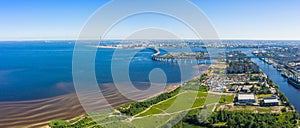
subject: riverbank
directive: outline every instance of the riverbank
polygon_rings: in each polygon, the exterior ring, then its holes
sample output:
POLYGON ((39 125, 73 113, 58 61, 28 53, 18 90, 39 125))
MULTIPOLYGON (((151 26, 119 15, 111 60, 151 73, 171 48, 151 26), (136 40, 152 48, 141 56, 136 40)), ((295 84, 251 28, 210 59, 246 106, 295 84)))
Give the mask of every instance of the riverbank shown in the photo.
POLYGON ((266 63, 259 59, 253 59, 253 61, 259 65, 261 69, 269 78, 273 80, 276 85, 279 85, 279 88, 280 92, 284 93, 284 94, 288 99, 293 106, 294 106, 298 113, 299 113, 300 107, 300 103, 298 102, 299 100, 300 90, 295 88, 294 86, 289 84, 287 81, 287 79, 282 76, 281 77, 281 72, 277 70, 273 66, 266 63))

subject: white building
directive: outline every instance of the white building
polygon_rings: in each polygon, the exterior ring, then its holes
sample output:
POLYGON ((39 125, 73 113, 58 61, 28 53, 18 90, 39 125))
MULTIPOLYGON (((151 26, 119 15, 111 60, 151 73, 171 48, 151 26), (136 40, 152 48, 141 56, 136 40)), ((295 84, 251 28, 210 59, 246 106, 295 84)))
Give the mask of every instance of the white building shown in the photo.
POLYGON ((245 104, 251 104, 255 103, 255 98, 254 94, 238 94, 238 103, 242 104, 240 103, 245 104))
POLYGON ((278 106, 280 101, 276 98, 278 97, 271 97, 267 98, 264 98, 262 104, 264 106, 278 106))

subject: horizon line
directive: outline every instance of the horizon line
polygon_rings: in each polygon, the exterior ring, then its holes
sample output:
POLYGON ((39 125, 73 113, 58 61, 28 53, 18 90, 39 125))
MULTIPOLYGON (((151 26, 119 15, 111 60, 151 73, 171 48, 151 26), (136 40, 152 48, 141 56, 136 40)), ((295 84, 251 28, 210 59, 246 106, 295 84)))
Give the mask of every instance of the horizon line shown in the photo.
MULTIPOLYGON (((187 40, 202 41, 200 40, 214 41, 218 40, 225 41, 257 41, 300 41, 300 39, 124 39, 126 40, 120 39, 103 39, 101 40, 108 41, 139 41, 143 40, 154 41, 161 41, 172 40, 176 41, 181 40, 187 40)), ((8 40, 4 39, 5 40, 0 39, 0 42, 4 42, 6 41, 10 42, 15 41, 19 42, 24 41, 56 41, 99 41, 99 39, 84 39, 80 40, 74 39, 6 39, 8 40)))

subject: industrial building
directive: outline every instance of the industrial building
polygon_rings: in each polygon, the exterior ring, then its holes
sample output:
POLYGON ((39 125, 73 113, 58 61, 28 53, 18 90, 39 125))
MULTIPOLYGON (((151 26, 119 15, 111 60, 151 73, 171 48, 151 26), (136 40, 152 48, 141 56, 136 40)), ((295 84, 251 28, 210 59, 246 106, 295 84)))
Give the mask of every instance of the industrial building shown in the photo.
POLYGON ((262 106, 279 106, 279 101, 277 97, 269 97, 267 98, 263 98, 262 102, 262 106))
POLYGON ((254 104, 255 102, 255 98, 254 94, 238 94, 238 104, 254 104))

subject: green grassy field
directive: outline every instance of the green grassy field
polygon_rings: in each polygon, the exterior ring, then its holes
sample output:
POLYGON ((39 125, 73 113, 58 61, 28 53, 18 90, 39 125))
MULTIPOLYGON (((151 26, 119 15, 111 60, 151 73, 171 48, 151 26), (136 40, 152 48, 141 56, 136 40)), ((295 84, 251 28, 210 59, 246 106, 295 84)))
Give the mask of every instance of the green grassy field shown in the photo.
POLYGON ((157 108, 153 107, 150 108, 150 109, 145 112, 138 115, 137 117, 141 117, 149 115, 159 114, 163 112, 163 111, 157 108))
POLYGON ((206 104, 218 103, 219 98, 220 99, 219 103, 232 103, 234 99, 234 95, 221 95, 223 96, 218 95, 214 95, 212 94, 208 95, 208 93, 204 92, 191 91, 187 91, 173 98, 172 98, 160 103, 153 106, 149 109, 147 111, 140 113, 142 114, 137 115, 137 117, 140 117, 152 115, 166 113, 172 113, 185 110, 187 109, 203 107, 205 103, 206 104), (178 102, 178 106, 174 103, 175 101, 178 102), (194 102, 192 106, 187 106, 190 105, 191 105, 192 102, 194 102), (176 98, 180 96, 180 100, 176 98), (188 104, 188 105, 184 105, 184 104, 188 104))
POLYGON ((272 97, 273 94, 258 94, 257 96, 259 99, 267 97, 272 97))
POLYGON ((133 120, 132 123, 134 126, 139 127, 150 128, 154 128, 163 124, 173 116, 171 115, 162 115, 158 116, 150 116, 138 119, 133 120))
POLYGON ((219 103, 232 103, 234 100, 234 95, 222 95, 220 99, 219 103))
MULTIPOLYGON (((209 96, 207 92, 187 91, 185 91, 177 96, 162 102, 153 106, 149 109, 136 116, 136 117, 140 117, 158 114, 167 113, 172 113, 181 111, 189 109, 203 107, 205 103, 206 104, 218 103, 218 99, 219 100, 221 96, 220 95, 216 95, 210 94, 209 96)), ((229 96, 225 95, 221 97, 227 102, 233 101, 234 96, 229 96)))
POLYGON ((256 110, 260 113, 271 113, 272 112, 272 108, 259 108, 256 110))

